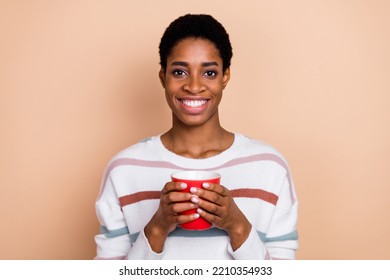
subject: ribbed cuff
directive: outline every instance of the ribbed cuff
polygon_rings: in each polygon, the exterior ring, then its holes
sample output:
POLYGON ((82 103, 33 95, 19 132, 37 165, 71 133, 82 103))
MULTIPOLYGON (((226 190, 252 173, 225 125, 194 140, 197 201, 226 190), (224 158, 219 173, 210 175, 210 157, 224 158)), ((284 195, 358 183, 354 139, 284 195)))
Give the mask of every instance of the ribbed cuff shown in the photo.
POLYGON ((247 239, 237 250, 233 251, 233 249, 230 243, 228 245, 228 251, 232 256, 234 259, 239 260, 263 260, 269 258, 266 256, 268 256, 264 243, 262 242, 255 229, 252 226, 252 228, 247 239))
POLYGON ((148 240, 145 235, 144 230, 142 230, 139 235, 135 243, 134 243, 132 248, 131 248, 129 253, 127 259, 138 260, 158 260, 162 259, 164 252, 158 253, 154 252, 151 247, 148 240))

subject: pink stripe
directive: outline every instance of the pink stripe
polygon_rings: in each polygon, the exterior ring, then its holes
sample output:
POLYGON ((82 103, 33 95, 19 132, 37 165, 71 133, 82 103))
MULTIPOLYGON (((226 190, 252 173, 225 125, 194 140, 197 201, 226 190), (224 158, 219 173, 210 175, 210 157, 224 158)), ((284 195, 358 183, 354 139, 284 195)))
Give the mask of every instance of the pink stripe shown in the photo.
POLYGON ((111 257, 107 258, 101 257, 95 257, 94 260, 123 260, 127 258, 126 256, 117 256, 115 257, 111 257))
MULTIPOLYGON (((259 189, 252 189, 243 188, 231 190, 231 195, 236 198, 238 197, 243 198, 255 198, 260 199, 269 203, 276 205, 278 198, 278 196, 272 193, 259 189)), ((140 202, 141 201, 155 199, 160 199, 161 191, 143 191, 119 197, 119 201, 122 208, 128 205, 140 202)))
POLYGON ((289 189, 291 202, 293 205, 296 201, 293 193, 293 189, 292 182, 288 166, 284 160, 280 157, 276 155, 272 154, 266 154, 258 154, 246 157, 238 158, 228 162, 217 168, 224 168, 242 164, 259 161, 271 161, 275 162, 281 166, 286 170, 286 174, 289 185, 289 189))
POLYGON ((161 191, 142 191, 144 192, 140 192, 129 195, 124 195, 126 196, 119 197, 120 204, 122 208, 127 205, 139 202, 140 201, 154 199, 160 199, 161 195, 161 191))
POLYGON ((129 165, 130 166, 139 166, 143 167, 160 168, 180 169, 185 170, 181 168, 168 162, 162 161, 151 161, 141 160, 129 158, 121 158, 112 162, 107 169, 105 173, 105 175, 98 198, 99 199, 100 198, 106 184, 108 177, 112 170, 116 168, 116 167, 129 165))
MULTIPOLYGON (((287 174, 287 178, 289 183, 290 189, 290 196, 292 204, 296 203, 295 202, 295 198, 293 194, 292 187, 292 182, 288 167, 284 160, 277 155, 265 153, 266 154, 260 154, 234 159, 219 166, 213 168, 201 169, 198 170, 214 170, 221 169, 243 164, 248 163, 259 161, 272 161, 280 165, 286 170, 287 174)), ((109 175, 111 171, 117 167, 127 165, 131 166, 135 166, 157 168, 162 168, 180 170, 190 170, 190 168, 184 168, 165 161, 150 161, 128 158, 121 158, 112 162, 107 169, 105 175, 98 198, 99 199, 103 191, 107 181, 109 175)))
POLYGON ((238 197, 245 198, 255 198, 260 199, 269 203, 276 205, 276 204, 278 200, 278 196, 270 192, 260 189, 256 189, 242 188, 240 189, 235 189, 230 191, 232 196, 236 198, 238 197))

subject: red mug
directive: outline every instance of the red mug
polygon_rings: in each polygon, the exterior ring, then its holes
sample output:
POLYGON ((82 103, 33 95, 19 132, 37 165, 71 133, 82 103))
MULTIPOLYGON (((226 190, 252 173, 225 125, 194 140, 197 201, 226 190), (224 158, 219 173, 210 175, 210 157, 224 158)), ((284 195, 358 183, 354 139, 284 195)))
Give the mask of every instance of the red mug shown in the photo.
MULTIPOLYGON (((190 192, 190 188, 193 187, 202 188, 202 184, 208 182, 206 183, 220 184, 220 174, 215 172, 209 171, 202 171, 193 170, 189 171, 184 171, 176 172, 171 175, 172 182, 182 182, 187 184, 187 188, 182 191, 186 192, 190 192)), ((207 229, 211 227, 211 223, 201 217, 200 217, 192 221, 180 225, 183 229, 192 230, 203 230, 207 229)), ((191 214, 196 213, 196 209, 192 209, 179 213, 182 214, 191 214)))

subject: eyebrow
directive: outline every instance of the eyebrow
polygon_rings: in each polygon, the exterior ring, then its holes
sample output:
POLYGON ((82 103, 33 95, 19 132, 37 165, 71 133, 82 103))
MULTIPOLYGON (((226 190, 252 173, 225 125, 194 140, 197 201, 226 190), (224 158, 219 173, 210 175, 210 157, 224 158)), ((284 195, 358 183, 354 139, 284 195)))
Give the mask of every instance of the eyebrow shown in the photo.
MULTIPOLYGON (((181 61, 175 61, 171 63, 171 66, 186 66, 186 68, 189 64, 187 62, 181 61)), ((217 62, 202 62, 201 64, 203 67, 214 66, 219 66, 217 62)))

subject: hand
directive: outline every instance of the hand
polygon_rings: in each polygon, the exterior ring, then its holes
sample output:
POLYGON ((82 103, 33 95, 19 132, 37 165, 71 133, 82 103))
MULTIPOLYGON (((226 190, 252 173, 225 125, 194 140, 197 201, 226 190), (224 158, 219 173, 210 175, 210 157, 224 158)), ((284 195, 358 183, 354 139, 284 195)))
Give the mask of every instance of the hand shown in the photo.
POLYGON ((197 212, 204 218, 218 227, 227 231, 233 250, 238 249, 247 238, 251 229, 251 225, 246 217, 238 207, 232 197, 230 191, 221 185, 217 184, 205 183, 203 185, 203 189, 193 187, 189 190, 195 196, 191 198, 191 201, 199 206, 197 212))
POLYGON ((159 207, 149 222, 144 229, 147 238, 154 252, 161 252, 168 234, 174 230, 178 224, 189 222, 194 220, 201 215, 197 213, 189 215, 180 215, 181 212, 197 208, 197 205, 190 201, 194 195, 182 191, 188 186, 184 183, 174 182, 167 182, 162 190, 161 194, 159 207))

